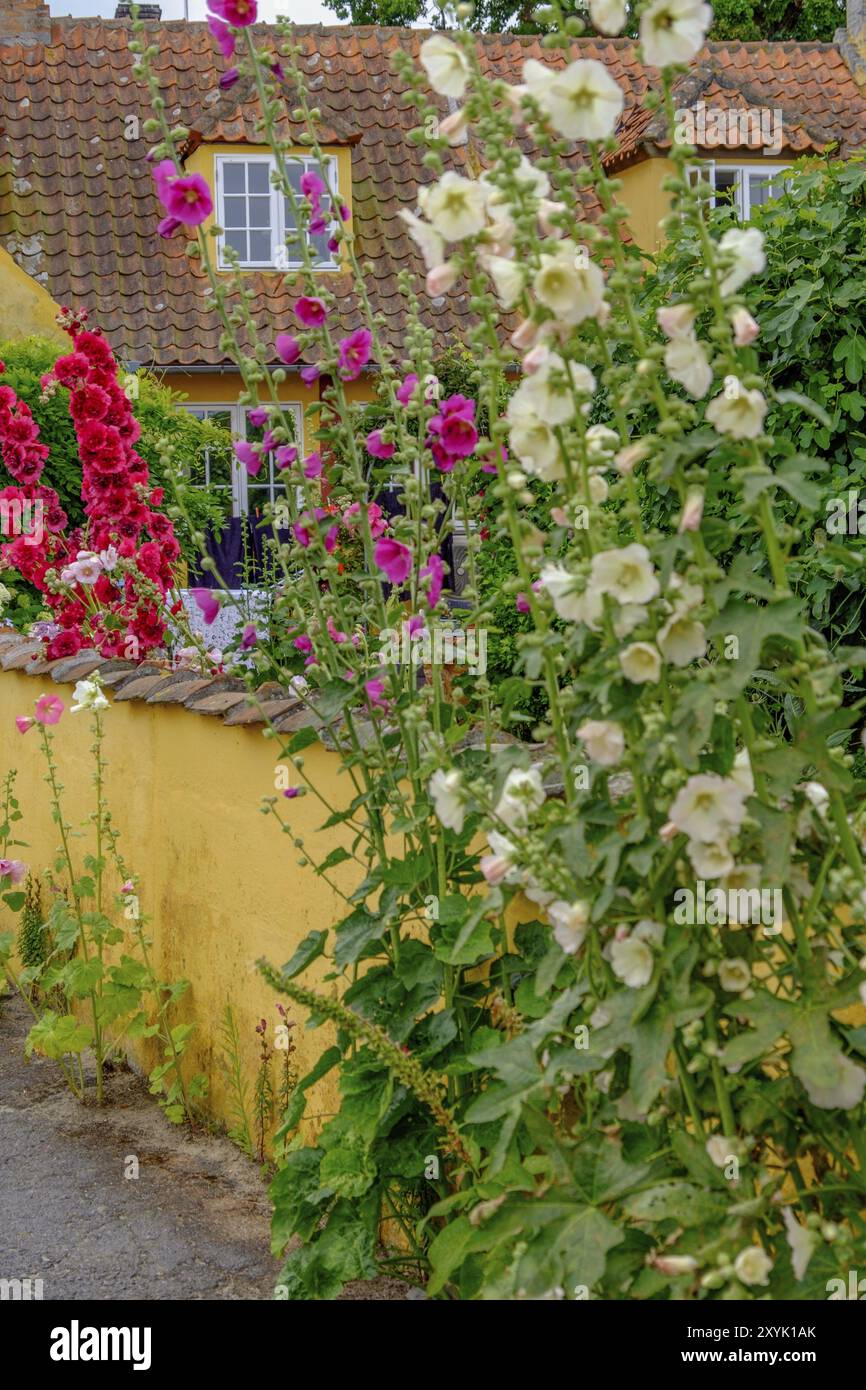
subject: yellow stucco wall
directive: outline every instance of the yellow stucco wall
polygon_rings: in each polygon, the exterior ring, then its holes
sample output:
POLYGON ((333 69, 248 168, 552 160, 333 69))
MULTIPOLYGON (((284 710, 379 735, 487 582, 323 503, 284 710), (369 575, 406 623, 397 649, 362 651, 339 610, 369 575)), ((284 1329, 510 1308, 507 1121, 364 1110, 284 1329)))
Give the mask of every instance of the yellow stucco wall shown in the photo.
POLYGON ((642 250, 652 253, 657 250, 663 239, 659 223, 670 211, 670 196, 662 187, 663 181, 674 172, 674 165, 667 159, 647 159, 630 166, 617 175, 624 185, 616 200, 629 210, 628 227, 636 243, 642 250))
POLYGON ((57 326, 55 319, 60 308, 40 283, 25 272, 4 248, 0 248, 0 338, 6 340, 38 335, 55 340, 60 344, 68 345, 68 340, 64 332, 57 326))
MULTIPOLYGON (((154 963, 165 979, 188 978, 192 987, 180 1004, 177 1021, 196 1020, 197 1030, 187 1057, 187 1075, 203 1070, 210 1082, 210 1107, 216 1119, 231 1122, 231 1105, 221 1067, 220 1023, 228 1001, 235 1012, 251 1096, 259 1050, 254 1025, 266 1017, 272 1042, 278 997, 259 976, 254 963, 261 956, 282 967, 309 931, 324 928, 345 915, 345 904, 312 870, 299 867, 290 839, 260 810, 262 798, 273 794, 278 745, 262 736, 262 727, 228 728, 220 720, 173 706, 114 701, 105 715, 106 797, 121 837, 120 850, 141 881, 141 912, 150 918, 154 963)), ((93 807, 90 716, 69 714, 72 689, 9 671, 0 675, 0 776, 11 766, 18 768, 16 792, 24 817, 18 830, 27 847, 14 851, 38 874, 53 863, 59 835, 50 815, 37 730, 19 736, 14 725, 15 715, 31 712, 40 693, 58 693, 68 707, 54 733, 67 816, 77 827, 93 807)), ((310 774, 333 805, 344 805, 352 795, 336 756, 315 743, 304 754, 310 774)), ((305 1012, 283 998, 291 1018, 300 1024, 293 1032, 301 1076, 333 1041, 330 1028, 307 1029, 305 1012)), ((308 1137, 336 1107, 336 1073, 329 1074, 310 1095, 308 1137)), ((312 795, 291 802, 292 829, 310 839, 327 814, 312 795)), ((352 884, 351 865, 335 867, 331 875, 345 892, 352 884)), ((304 976, 304 983, 316 983, 328 968, 320 961, 304 976)), ((149 1067, 155 1061, 135 1042, 132 1059, 149 1067)), ((17 929, 18 922, 2 907, 0 930, 17 929)), ((84 855, 88 839, 73 840, 75 854, 84 855)), ((341 842, 338 831, 328 831, 328 849, 341 842)))

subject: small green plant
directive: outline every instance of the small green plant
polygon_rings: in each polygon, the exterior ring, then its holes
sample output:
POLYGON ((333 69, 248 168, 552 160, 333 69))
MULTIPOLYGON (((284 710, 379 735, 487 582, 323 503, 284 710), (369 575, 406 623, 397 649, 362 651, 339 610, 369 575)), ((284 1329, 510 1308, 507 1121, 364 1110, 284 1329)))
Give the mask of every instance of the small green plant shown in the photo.
POLYGON ((267 1039, 267 1020, 262 1018, 255 1031, 260 1040, 259 1066, 256 1079, 254 1100, 256 1129, 256 1149, 260 1164, 266 1163, 265 1142, 267 1132, 273 1120, 274 1108, 274 1093, 271 1075, 271 1066, 273 1055, 267 1039))
POLYGON ((32 968, 38 970, 45 964, 48 952, 44 932, 41 886, 32 875, 28 875, 25 890, 25 901, 21 916, 21 923, 18 939, 18 954, 25 969, 32 968))
POLYGON ((248 1106, 249 1102, 247 1086, 244 1078, 240 1047, 240 1038, 234 1013, 231 1004, 227 1001, 220 1027, 223 1054, 220 1060, 220 1066, 228 1086, 230 1112, 233 1122, 228 1130, 229 1137, 246 1153, 252 1157, 254 1150, 248 1106))

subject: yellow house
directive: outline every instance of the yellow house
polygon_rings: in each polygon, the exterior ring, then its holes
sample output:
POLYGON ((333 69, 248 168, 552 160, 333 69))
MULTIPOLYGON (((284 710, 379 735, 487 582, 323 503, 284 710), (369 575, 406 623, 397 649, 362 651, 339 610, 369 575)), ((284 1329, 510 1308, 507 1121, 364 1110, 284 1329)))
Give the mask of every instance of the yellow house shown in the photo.
MULTIPOLYGON (((148 93, 134 73, 131 21, 50 19, 45 0, 4 0, 0 23, 2 167, 0 174, 0 293, 4 309, 2 336, 51 332, 57 305, 86 308, 126 366, 148 368, 186 396, 186 407, 242 438, 249 429, 245 409, 237 405, 240 377, 226 350, 201 266, 188 257, 183 232, 165 239, 156 233, 163 211, 156 197, 144 129, 148 93)), ((743 220, 772 191, 794 158, 835 147, 843 154, 866 143, 862 0, 849 0, 849 26, 834 43, 709 43, 676 86, 677 137, 691 142, 719 197, 733 200, 743 220)), ((391 62, 398 49, 416 58, 424 33, 412 29, 301 26, 297 32, 308 89, 321 112, 320 134, 330 186, 347 210, 372 309, 381 319, 385 349, 400 358, 406 322, 397 277, 424 270, 399 212, 416 208, 418 187, 430 179, 421 149, 407 138, 417 119, 391 62)), ((275 366, 274 335, 292 329, 296 289, 287 285, 289 212, 270 180, 272 156, 261 141, 258 99, 245 79, 223 91, 218 82, 226 66, 205 23, 161 22, 158 5, 145 5, 147 40, 159 49, 156 61, 169 118, 189 128, 184 164, 208 180, 221 233, 213 248, 219 272, 228 274, 226 247, 239 258, 256 332, 275 366)), ((481 63, 492 74, 518 83, 528 57, 559 65, 579 56, 605 63, 626 94, 616 153, 607 158, 608 171, 622 177, 634 240, 648 251, 658 244, 670 144, 659 118, 641 104, 659 76, 642 64, 633 39, 575 39, 570 51, 542 49, 537 36, 478 35, 481 63)), ((229 451, 206 462, 200 481, 222 486, 233 513, 241 516, 282 487, 272 473, 251 479, 229 451)), ((342 334, 364 323, 352 279, 323 236, 310 240, 319 275, 336 297, 335 327, 342 334)), ((449 293, 423 300, 426 320, 441 348, 461 338, 470 317, 469 297, 460 283, 449 293)), ((323 381, 302 379, 303 361, 290 368, 279 394, 293 407, 300 432, 306 408, 319 397, 323 381)), ((296 105, 288 82, 281 132, 294 145, 293 176, 299 180, 310 159, 292 115, 296 105)), ((375 391, 375 369, 350 386, 356 399, 370 399, 375 391)), ((484 151, 457 145, 453 158, 483 162, 484 151)), ((590 188, 580 193, 590 220, 600 209, 590 188)), ((571 156, 577 169, 585 155, 577 146, 571 156)), ((274 32, 262 25, 256 37, 264 42, 274 32)))

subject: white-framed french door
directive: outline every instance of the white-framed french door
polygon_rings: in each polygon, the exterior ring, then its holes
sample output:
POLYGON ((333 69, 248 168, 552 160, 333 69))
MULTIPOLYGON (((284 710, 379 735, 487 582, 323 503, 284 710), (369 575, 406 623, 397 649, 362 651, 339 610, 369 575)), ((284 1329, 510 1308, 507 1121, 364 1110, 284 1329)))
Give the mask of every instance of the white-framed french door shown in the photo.
MULTIPOLYGON (((266 503, 276 504, 285 498, 284 479, 271 453, 263 462, 258 474, 252 477, 235 455, 234 441, 240 439, 254 442, 262 438, 264 430, 249 421, 251 407, 225 403, 191 403, 184 403, 183 408, 199 419, 206 420, 226 434, 226 443, 204 449, 201 456, 189 464, 189 485, 195 487, 208 487, 214 492, 225 497, 226 511, 235 516, 261 514, 266 503)), ((301 402, 282 402, 285 412, 294 423, 294 434, 299 450, 303 451, 303 415, 301 402)))

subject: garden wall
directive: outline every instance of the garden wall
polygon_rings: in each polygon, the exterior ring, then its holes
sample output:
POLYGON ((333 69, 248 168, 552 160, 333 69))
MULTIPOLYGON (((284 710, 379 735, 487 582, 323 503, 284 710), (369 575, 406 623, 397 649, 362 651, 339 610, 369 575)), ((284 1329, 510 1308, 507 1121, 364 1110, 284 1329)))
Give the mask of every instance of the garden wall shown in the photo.
MULTIPOLYGON (((264 737, 262 717, 246 703, 240 683, 115 661, 103 662, 93 653, 48 664, 41 657, 42 647, 9 633, 0 637, 0 764, 17 768, 16 795, 24 815, 19 834, 27 845, 13 851, 37 874, 52 864, 59 837, 50 815, 38 729, 18 734, 14 717, 31 713, 39 694, 58 694, 68 708, 53 732, 68 818, 76 823, 93 809, 90 714, 69 714, 73 684, 98 666, 112 701, 105 715, 106 795, 129 867, 141 878, 141 913, 149 918, 156 965, 165 979, 187 978, 192 988, 179 1007, 182 1019, 195 1019, 198 1028, 186 1058, 188 1072, 203 1071, 209 1079, 213 1115, 230 1123, 230 1099, 220 1065, 220 1027, 227 1001, 233 1005, 250 1089, 259 1055, 255 1024, 266 1017, 272 1041, 277 997, 258 975, 254 963, 262 955, 278 966, 288 961, 303 937, 345 915, 345 904, 312 870, 298 867, 298 853, 272 817, 261 814, 262 797, 273 796, 279 744, 264 737)), ((349 799, 337 756, 315 742, 303 754, 317 786, 338 806, 349 799)), ((304 1012, 287 1001, 301 1076, 333 1040, 328 1029, 307 1030, 304 1012)), ((265 687, 260 694, 269 715, 284 733, 310 720, 288 692, 265 687)), ((291 802, 292 828, 309 837, 327 815, 313 795, 291 802)), ((335 1109, 334 1072, 310 1095, 309 1116, 323 1116, 335 1109)), ((153 1063, 136 1042, 130 1060, 141 1065, 153 1063)), ((313 984, 328 968, 321 961, 304 976, 313 984)), ((334 830, 324 849, 318 841, 318 857, 342 841, 334 830)))

